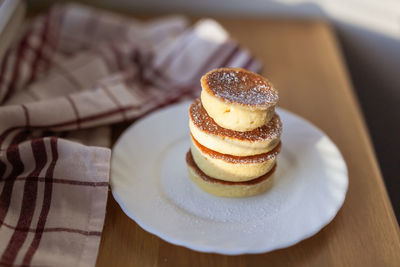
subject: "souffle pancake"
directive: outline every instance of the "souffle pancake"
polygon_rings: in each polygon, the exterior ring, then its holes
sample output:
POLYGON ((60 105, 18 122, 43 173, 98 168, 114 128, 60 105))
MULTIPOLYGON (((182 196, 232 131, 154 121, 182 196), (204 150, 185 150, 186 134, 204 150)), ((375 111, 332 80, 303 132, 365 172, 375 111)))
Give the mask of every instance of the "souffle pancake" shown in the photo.
POLYGON ((197 166, 207 175, 214 178, 222 180, 235 182, 242 181, 248 181, 257 178, 270 171, 276 163, 276 158, 280 151, 281 145, 280 143, 272 150, 266 153, 256 155, 240 157, 227 154, 223 154, 209 149, 198 142, 191 136, 191 151, 193 159, 197 166))
POLYGON ((253 130, 244 132, 236 131, 221 127, 209 115, 204 108, 200 99, 196 99, 189 108, 189 125, 192 136, 202 145, 210 149, 224 154, 228 154, 238 156, 247 156, 260 154, 269 152, 279 144, 282 130, 282 124, 279 115, 275 114, 271 120, 266 124, 253 130))
POLYGON ((192 156, 190 150, 186 155, 186 161, 188 166, 189 176, 192 181, 202 189, 207 192, 214 195, 224 197, 247 197, 256 195, 266 191, 272 186, 273 180, 273 175, 276 169, 276 165, 267 173, 255 179, 249 181, 241 182, 231 182, 213 178, 204 174, 195 163, 192 156))
POLYGON ((200 98, 194 100, 189 109, 189 123, 191 143, 191 147, 186 156, 186 161, 190 179, 203 190, 214 195, 224 197, 247 197, 257 195, 269 189, 272 185, 277 164, 277 157, 281 149, 282 124, 279 115, 275 113, 275 107, 279 99, 277 91, 267 79, 255 73, 240 68, 219 68, 206 73, 201 79, 202 92, 200 98))
POLYGON ((274 117, 275 106, 278 100, 278 92, 268 80, 260 75, 241 68, 219 68, 206 73, 201 79, 202 92, 201 93, 201 101, 206 111, 215 121, 219 125, 224 128, 239 131, 249 131, 262 126, 269 122, 274 117))

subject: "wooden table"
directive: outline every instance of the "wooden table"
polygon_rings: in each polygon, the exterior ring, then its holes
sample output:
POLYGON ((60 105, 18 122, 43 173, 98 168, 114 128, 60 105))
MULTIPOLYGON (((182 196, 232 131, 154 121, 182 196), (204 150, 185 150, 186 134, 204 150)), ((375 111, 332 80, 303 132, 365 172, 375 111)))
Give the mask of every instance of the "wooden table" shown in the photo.
POLYGON ((292 247, 258 255, 225 256, 221 255, 201 253, 170 244, 153 235, 146 232, 124 214, 110 193, 108 202, 107 213, 98 259, 97 266, 253 266, 400 266, 400 239, 399 228, 393 213, 362 116, 337 41, 331 28, 323 22, 308 22, 273 20, 251 20, 217 19, 244 46, 248 48, 263 62, 265 67, 263 74, 271 79, 280 92, 280 106, 296 113, 308 119, 328 134, 331 139, 337 144, 347 163, 349 171, 349 189, 344 205, 332 222, 316 235, 292 247))

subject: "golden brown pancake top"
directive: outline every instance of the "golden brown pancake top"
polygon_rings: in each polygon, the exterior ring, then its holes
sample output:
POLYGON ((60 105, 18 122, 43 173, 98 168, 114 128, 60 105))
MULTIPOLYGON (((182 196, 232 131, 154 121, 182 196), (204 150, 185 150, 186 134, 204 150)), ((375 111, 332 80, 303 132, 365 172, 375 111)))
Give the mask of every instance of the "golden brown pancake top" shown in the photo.
POLYGON ((202 87, 213 95, 227 103, 234 103, 249 106, 268 107, 276 105, 279 99, 277 91, 268 80, 260 75, 241 68, 218 68, 206 73, 201 79, 202 87))

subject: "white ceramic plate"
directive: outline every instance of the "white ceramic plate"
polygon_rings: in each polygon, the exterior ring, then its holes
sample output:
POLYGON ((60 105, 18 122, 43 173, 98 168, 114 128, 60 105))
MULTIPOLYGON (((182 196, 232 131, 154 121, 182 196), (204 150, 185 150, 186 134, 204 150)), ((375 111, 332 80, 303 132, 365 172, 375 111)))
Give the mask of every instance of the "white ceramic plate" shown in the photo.
POLYGON ((282 139, 282 150, 278 158, 278 166, 273 187, 266 193, 254 197, 234 199, 216 197, 200 190, 188 177, 184 154, 189 150, 188 110, 190 103, 185 102, 157 111, 137 122, 125 131, 116 144, 113 150, 111 176, 111 185, 113 196, 127 215, 134 220, 144 229, 171 243, 199 251, 226 254, 261 253, 289 246, 315 234, 332 220, 342 205, 345 198, 348 185, 348 177, 346 165, 338 149, 324 133, 305 120, 285 110, 278 108, 284 128, 282 139))

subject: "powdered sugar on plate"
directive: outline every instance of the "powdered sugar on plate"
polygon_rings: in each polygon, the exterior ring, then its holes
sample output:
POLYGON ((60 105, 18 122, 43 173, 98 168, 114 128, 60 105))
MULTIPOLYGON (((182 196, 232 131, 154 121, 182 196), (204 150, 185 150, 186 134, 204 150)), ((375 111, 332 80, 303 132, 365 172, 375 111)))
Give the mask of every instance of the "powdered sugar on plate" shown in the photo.
MULTIPOLYGON (((197 220, 201 219, 220 222, 249 223, 249 227, 259 220, 264 221, 273 219, 275 215, 290 198, 286 198, 289 192, 282 193, 282 189, 291 181, 285 179, 281 179, 274 181, 273 190, 257 196, 244 198, 226 198, 214 196, 203 191, 190 180, 187 173, 187 168, 184 159, 181 155, 187 151, 189 144, 187 138, 182 138, 161 157, 163 157, 159 171, 160 179, 160 189, 171 202, 185 212, 194 215, 191 220, 197 220)), ((283 155, 280 159, 277 172, 290 172, 290 168, 285 168, 289 164, 283 155)), ((295 192, 295 187, 291 189, 295 192)))

